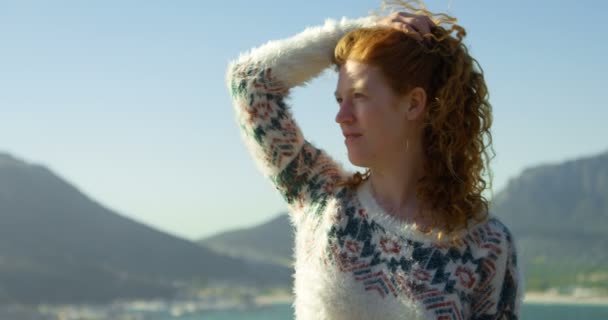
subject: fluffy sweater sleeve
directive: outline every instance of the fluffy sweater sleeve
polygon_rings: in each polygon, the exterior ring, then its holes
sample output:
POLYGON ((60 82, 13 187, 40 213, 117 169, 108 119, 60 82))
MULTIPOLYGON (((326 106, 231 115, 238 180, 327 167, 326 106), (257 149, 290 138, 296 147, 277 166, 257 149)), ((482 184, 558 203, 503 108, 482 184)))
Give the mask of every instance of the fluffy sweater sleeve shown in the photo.
POLYGON ((359 27, 370 26, 375 23, 372 17, 353 20, 343 19, 339 21, 329 20, 322 26, 309 28, 291 38, 269 42, 242 55, 228 66, 227 79, 242 136, 262 171, 269 177, 291 207, 299 209, 324 202, 332 191, 335 185, 343 176, 342 168, 323 151, 313 146, 305 140, 291 113, 286 100, 291 88, 303 84, 319 74, 331 64, 334 49, 339 39, 349 31, 359 27))

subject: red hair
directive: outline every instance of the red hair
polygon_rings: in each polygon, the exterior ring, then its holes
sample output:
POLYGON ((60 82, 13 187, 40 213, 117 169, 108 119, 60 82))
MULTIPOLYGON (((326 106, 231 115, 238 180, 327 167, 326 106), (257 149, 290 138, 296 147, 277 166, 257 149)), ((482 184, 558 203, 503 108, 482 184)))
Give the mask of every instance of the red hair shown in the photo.
MULTIPOLYGON (((434 27, 422 43, 403 31, 387 27, 362 28, 350 32, 341 39, 335 49, 334 62, 339 66, 345 63, 347 59, 379 67, 392 89, 399 94, 405 94, 415 87, 425 88, 428 100, 424 121, 422 140, 425 158, 424 169, 425 175, 417 184, 417 197, 433 211, 431 229, 439 229, 445 233, 468 227, 469 222, 486 220, 488 212, 488 200, 481 194, 491 182, 492 175, 489 169, 490 150, 494 156, 490 129, 492 121, 492 109, 488 99, 488 93, 482 70, 475 59, 470 56, 467 49, 461 42, 466 30, 453 23, 449 29, 440 26, 434 27), (457 33, 456 38, 452 34, 453 30, 457 33), (488 173, 488 183, 484 177, 488 173)), ((357 173, 347 184, 356 186, 369 176, 369 171, 362 175, 357 173)), ((424 9, 416 12, 434 18, 432 14, 424 9)), ((442 19, 456 20, 443 14, 442 19)))

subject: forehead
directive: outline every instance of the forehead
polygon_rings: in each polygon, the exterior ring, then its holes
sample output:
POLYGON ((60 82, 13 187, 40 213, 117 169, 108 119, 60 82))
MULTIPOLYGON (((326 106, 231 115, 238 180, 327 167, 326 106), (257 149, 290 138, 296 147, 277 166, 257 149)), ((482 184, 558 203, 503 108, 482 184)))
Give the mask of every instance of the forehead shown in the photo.
POLYGON ((347 90, 358 87, 364 87, 368 89, 373 89, 381 86, 385 86, 386 82, 378 67, 351 60, 348 60, 340 67, 338 76, 337 91, 343 90, 347 90))

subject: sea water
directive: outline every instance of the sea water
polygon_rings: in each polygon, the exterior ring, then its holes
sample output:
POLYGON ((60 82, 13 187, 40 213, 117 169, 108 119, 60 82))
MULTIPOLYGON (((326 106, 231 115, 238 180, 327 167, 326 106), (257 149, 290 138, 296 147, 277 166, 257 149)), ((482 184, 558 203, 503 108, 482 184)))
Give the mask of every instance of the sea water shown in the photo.
MULTIPOLYGON (((608 305, 584 305, 574 304, 570 305, 566 304, 523 304, 522 309, 521 320, 543 320, 547 319, 556 320, 608 320, 608 305)), ((293 310, 290 304, 279 304, 270 306, 262 307, 246 310, 221 311, 207 312, 202 314, 162 319, 165 320, 278 320, 293 319, 293 310)))

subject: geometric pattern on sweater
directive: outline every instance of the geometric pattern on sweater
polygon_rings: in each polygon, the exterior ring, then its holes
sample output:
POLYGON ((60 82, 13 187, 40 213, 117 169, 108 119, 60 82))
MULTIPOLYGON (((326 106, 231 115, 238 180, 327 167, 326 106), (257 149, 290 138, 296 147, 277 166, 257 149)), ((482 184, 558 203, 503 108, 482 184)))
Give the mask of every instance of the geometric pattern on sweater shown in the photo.
MULTIPOLYGON (((355 196, 347 195, 349 190, 345 188, 337 194, 337 198, 350 200, 344 202, 346 206, 336 217, 329 234, 329 251, 328 262, 335 262, 341 271, 351 273, 356 281, 361 282, 365 290, 378 294, 383 298, 396 297, 403 295, 421 305, 437 319, 465 319, 465 314, 460 302, 470 304, 469 319, 516 319, 515 311, 517 283, 512 274, 507 273, 501 288, 491 286, 491 280, 496 276, 496 261, 503 255, 502 248, 510 248, 512 240, 509 230, 497 219, 493 218, 468 232, 460 241, 437 245, 420 242, 392 234, 368 215, 355 196), (473 247, 487 249, 488 254, 481 257, 474 257, 473 247), (498 300, 489 299, 495 294, 494 290, 500 290, 498 300), (498 309, 495 314, 487 314, 490 309, 498 309), (459 299, 449 299, 454 296, 459 299)), ((509 252, 511 268, 517 265, 515 251, 509 252)))
POLYGON ((329 65, 331 57, 320 56, 332 51, 318 44, 332 46, 341 35, 354 26, 342 22, 311 31, 308 39, 306 32, 298 37, 298 41, 311 41, 311 45, 290 46, 289 41, 269 44, 263 49, 244 56, 229 67, 228 80, 241 133, 259 166, 270 179, 289 205, 292 213, 306 214, 320 221, 328 217, 333 218, 329 227, 322 260, 327 268, 334 268, 360 285, 361 291, 384 300, 411 301, 424 310, 428 319, 517 319, 518 305, 518 279, 516 255, 511 234, 505 226, 493 218, 469 230, 459 243, 443 243, 416 239, 394 231, 381 221, 374 210, 368 211, 352 188, 337 186, 346 176, 341 167, 324 152, 305 140, 285 101, 291 85, 296 85, 313 77, 319 68, 311 68, 307 59, 315 62, 324 61, 329 65), (333 201, 340 203, 336 208, 328 205, 333 201), (282 56, 266 57, 280 51, 282 56), (301 52, 317 45, 317 50, 301 52))
POLYGON ((256 65, 236 65, 231 84, 231 90, 233 97, 240 101, 240 105, 245 111, 246 117, 241 124, 244 134, 248 135, 252 134, 254 139, 261 151, 257 152, 262 160, 259 164, 263 171, 270 172, 271 178, 273 169, 288 166, 279 173, 274 175, 274 183, 288 204, 295 205, 301 207, 308 203, 315 203, 317 215, 322 211, 337 182, 341 181, 343 176, 332 159, 323 152, 302 139, 298 128, 291 117, 283 98, 287 93, 283 85, 272 77, 272 68, 261 69, 256 65))

